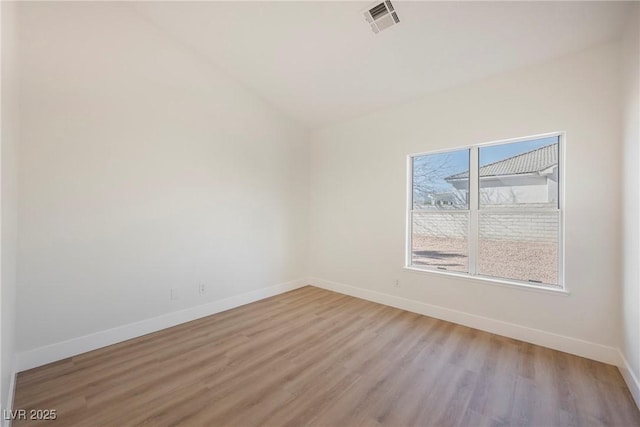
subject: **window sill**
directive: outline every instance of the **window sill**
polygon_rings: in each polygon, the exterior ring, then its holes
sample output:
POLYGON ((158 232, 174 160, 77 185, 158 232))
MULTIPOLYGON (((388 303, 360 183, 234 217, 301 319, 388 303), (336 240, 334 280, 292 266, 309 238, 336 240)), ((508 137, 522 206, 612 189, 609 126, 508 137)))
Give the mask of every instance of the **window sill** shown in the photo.
POLYGON ((460 278, 469 281, 496 286, 535 292, 551 294, 562 296, 568 296, 571 294, 568 290, 558 287, 539 285, 531 285, 526 283, 501 279, 478 276, 471 276, 463 273, 459 273, 448 271, 438 271, 408 266, 404 266, 403 269, 410 272, 432 274, 451 277, 460 278))

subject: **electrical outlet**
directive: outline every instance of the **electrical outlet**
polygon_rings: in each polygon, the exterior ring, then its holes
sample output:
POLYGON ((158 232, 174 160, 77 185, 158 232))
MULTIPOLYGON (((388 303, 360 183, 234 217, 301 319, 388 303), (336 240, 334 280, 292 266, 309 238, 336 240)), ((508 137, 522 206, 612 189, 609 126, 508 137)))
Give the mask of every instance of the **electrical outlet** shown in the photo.
POLYGON ((401 287, 400 286, 400 280, 398 279, 396 279, 394 283, 394 286, 397 288, 401 287))
POLYGON ((177 288, 171 288, 170 294, 170 298, 171 300, 175 300, 179 299, 178 290, 177 288))
POLYGON ((200 296, 204 295, 206 290, 205 288, 205 284, 204 283, 200 283, 198 287, 198 291, 200 296))

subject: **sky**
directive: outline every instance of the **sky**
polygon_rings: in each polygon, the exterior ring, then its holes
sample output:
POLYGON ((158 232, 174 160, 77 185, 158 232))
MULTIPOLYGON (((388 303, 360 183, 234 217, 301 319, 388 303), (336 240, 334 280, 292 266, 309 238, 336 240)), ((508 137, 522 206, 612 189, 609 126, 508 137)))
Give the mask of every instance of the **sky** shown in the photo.
MULTIPOLYGON (((439 169, 441 178, 434 180, 433 184, 440 191, 447 191, 453 187, 442 178, 469 170, 469 151, 466 149, 457 151, 433 154, 414 158, 415 165, 426 163, 431 169, 439 169)), ((552 144, 558 141, 558 136, 526 141, 481 147, 479 150, 479 161, 481 167, 486 165, 492 163, 524 153, 552 144)))

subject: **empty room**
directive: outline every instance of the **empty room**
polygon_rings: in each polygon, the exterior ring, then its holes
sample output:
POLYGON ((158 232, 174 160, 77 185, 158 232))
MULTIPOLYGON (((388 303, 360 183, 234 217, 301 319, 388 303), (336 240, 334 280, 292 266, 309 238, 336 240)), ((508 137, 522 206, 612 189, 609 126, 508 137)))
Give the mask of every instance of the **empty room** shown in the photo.
POLYGON ((315 426, 338 427, 640 426, 640 1, 444 2, 385 0, 353 2, 311 1, 1 1, 0 426, 315 426))

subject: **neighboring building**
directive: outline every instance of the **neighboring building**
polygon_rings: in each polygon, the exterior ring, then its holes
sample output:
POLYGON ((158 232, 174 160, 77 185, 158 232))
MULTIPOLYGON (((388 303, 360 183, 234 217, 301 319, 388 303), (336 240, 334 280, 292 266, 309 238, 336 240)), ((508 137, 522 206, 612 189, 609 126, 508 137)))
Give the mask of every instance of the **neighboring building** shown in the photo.
POLYGON ((452 192, 447 192, 435 193, 427 195, 427 200, 425 204, 430 205, 441 207, 452 206, 464 203, 466 195, 466 193, 461 193, 458 191, 452 192))
MULTIPOLYGON (((529 204, 554 205, 558 201, 558 143, 550 145, 480 167, 480 200, 481 204, 498 205, 529 204)), ((469 172, 466 171, 444 178, 466 197, 469 172)))

